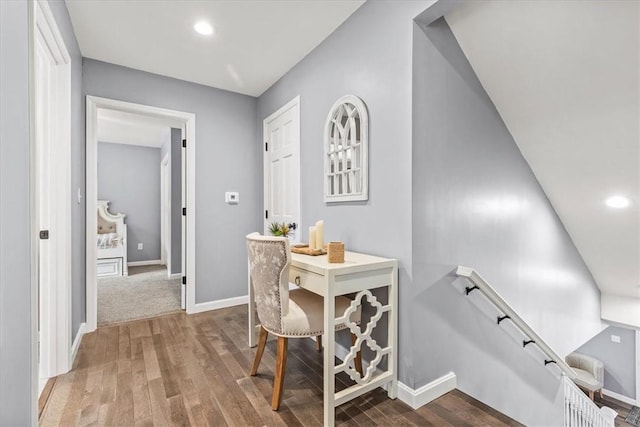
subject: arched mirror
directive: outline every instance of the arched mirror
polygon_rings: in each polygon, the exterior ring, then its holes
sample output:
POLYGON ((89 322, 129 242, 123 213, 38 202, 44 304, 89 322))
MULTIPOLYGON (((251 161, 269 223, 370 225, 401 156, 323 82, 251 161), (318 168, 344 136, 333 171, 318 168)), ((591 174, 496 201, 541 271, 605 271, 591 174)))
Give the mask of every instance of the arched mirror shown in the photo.
POLYGON ((360 98, 352 95, 345 95, 336 101, 329 112, 325 126, 324 137, 324 175, 325 187, 324 202, 331 202, 355 201, 368 199, 368 158, 367 154, 368 142, 368 116, 365 104, 360 98))

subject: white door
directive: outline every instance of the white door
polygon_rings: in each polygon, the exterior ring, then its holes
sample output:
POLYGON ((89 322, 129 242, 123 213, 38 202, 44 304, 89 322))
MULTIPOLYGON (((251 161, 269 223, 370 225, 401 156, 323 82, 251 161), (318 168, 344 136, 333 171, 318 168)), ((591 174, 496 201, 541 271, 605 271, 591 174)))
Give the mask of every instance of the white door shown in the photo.
POLYGON ((300 242, 300 136, 299 113, 299 95, 263 121, 263 131, 265 147, 264 162, 265 203, 264 234, 269 235, 269 225, 273 222, 295 224, 296 228, 290 241, 295 242, 300 242))
POLYGON ((37 290, 39 351, 39 376, 41 380, 61 374, 70 369, 71 331, 71 297, 70 293, 71 271, 70 235, 71 223, 70 207, 71 203, 70 164, 70 59, 47 4, 35 2, 34 57, 33 73, 34 91, 34 141, 33 164, 35 214, 34 225, 38 248, 38 286, 37 290))
POLYGON ((170 227, 171 221, 170 217, 171 213, 171 191, 170 178, 171 174, 170 169, 170 155, 167 153, 161 163, 161 263, 167 267, 167 273, 170 278, 171 272, 171 229, 170 227))
POLYGON ((186 243, 187 229, 186 204, 187 184, 187 167, 186 144, 186 125, 182 127, 182 149, 180 150, 181 156, 181 202, 182 210, 181 233, 181 273, 182 277, 181 296, 181 309, 186 309, 186 305, 187 297, 186 293, 187 289, 186 280, 187 263, 186 252, 187 247, 186 243))

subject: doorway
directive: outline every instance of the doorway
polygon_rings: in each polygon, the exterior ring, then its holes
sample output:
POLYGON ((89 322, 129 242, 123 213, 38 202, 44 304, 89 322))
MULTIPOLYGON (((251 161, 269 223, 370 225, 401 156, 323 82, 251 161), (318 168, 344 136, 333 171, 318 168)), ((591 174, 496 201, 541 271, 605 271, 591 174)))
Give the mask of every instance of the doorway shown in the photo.
MULTIPOLYGON (((87 290, 87 329, 92 332, 98 325, 98 286, 108 283, 111 288, 130 291, 124 281, 133 280, 139 283, 174 281, 179 285, 180 307, 189 311, 195 303, 194 257, 195 243, 194 213, 195 199, 194 183, 195 175, 195 115, 187 113, 91 96, 87 96, 87 290), (150 222, 142 220, 145 226, 134 229, 134 217, 123 210, 121 214, 128 215, 126 255, 129 261, 129 277, 123 277, 117 273, 117 258, 114 276, 97 280, 97 260, 108 259, 110 254, 96 245, 101 218, 96 213, 99 198, 107 194, 99 186, 98 172, 125 183, 138 180, 131 176, 127 178, 117 175, 118 166, 110 167, 104 174, 103 164, 99 164, 99 153, 104 148, 115 148, 101 145, 100 118, 106 114, 118 118, 133 116, 142 117, 145 122, 163 123, 175 139, 177 133, 179 154, 172 159, 168 152, 161 154, 159 147, 154 149, 147 147, 137 151, 153 151, 156 160, 153 167, 129 168, 134 176, 142 170, 154 169, 153 176, 157 190, 139 190, 136 194, 154 193, 158 200, 153 213, 157 218, 157 232, 153 238, 143 236, 142 232, 150 222), (166 192, 172 187, 173 176, 181 178, 177 186, 182 187, 178 205, 169 208, 171 215, 164 211, 174 198, 166 192), (175 240, 171 237, 175 228, 182 233, 175 240), (152 252, 147 252, 152 241, 155 246, 152 252), (182 257, 178 252, 171 251, 176 247, 182 250, 182 257), (172 164, 178 166, 174 173, 170 172, 172 164), (167 240, 172 242, 169 249, 167 240), (176 213, 173 219, 168 217, 176 213)), ((133 213, 137 202, 133 200, 128 206, 133 213)), ((117 215, 119 210, 115 205, 112 214, 117 215)), ((177 146, 173 140, 169 147, 177 146)), ((135 214, 139 221, 141 214, 135 214)), ((118 235, 112 237, 119 239, 118 235)))

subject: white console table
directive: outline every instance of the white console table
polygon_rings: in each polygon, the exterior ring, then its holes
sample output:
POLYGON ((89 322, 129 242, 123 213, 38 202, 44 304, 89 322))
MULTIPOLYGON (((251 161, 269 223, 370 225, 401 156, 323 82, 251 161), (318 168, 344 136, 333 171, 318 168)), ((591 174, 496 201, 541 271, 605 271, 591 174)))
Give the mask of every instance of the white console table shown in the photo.
MULTIPOLYGON (((334 426, 336 407, 380 386, 385 386, 389 397, 395 399, 397 395, 397 289, 398 277, 397 260, 384 258, 351 252, 345 252, 345 263, 329 263, 326 256, 311 256, 292 253, 292 260, 289 273, 289 281, 299 286, 324 297, 324 426, 334 426), (357 338, 356 342, 341 364, 335 365, 335 324, 346 323, 357 338), (349 323, 349 311, 356 308, 365 298, 375 311, 370 320, 361 331, 359 326, 349 323), (376 355, 364 371, 363 379, 349 364, 363 345, 372 349, 376 355), (371 336, 379 320, 386 311, 388 315, 387 346, 381 348, 371 336), (356 293, 352 306, 346 313, 335 313, 335 297, 340 295, 356 293), (335 376, 344 371, 356 382, 353 386, 335 393, 335 376), (388 300, 386 304, 381 304, 370 290, 388 286, 388 300), (387 355, 387 370, 382 372, 378 363, 387 355)), ((253 347, 257 345, 256 328, 258 321, 255 311, 254 293, 249 279, 249 345, 253 347)))

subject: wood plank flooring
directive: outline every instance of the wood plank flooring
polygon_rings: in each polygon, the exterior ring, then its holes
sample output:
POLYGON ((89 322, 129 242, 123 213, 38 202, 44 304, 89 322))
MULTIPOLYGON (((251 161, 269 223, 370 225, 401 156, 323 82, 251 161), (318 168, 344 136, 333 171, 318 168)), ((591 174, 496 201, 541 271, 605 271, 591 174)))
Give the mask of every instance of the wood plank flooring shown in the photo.
MULTIPOLYGON (((84 336, 72 371, 57 378, 40 421, 41 426, 79 426, 94 425, 117 426, 225 426, 281 426, 321 426, 323 418, 322 395, 322 354, 316 351, 314 341, 307 339, 290 339, 283 400, 279 411, 273 412, 270 407, 275 361, 276 340, 271 339, 267 344, 257 376, 249 377, 255 349, 249 349, 247 342, 247 305, 192 315, 181 313, 100 328, 84 336)), ((415 411, 400 401, 388 399, 384 390, 376 389, 336 409, 336 424, 346 426, 519 426, 516 422, 459 391, 454 391, 415 411)), ((341 377, 335 386, 339 389, 344 387, 349 378, 341 377)))
POLYGON ((595 403, 600 407, 607 406, 615 410, 618 414, 615 421, 615 427, 633 427, 633 425, 625 422, 625 420, 629 413, 631 409, 631 405, 619 401, 612 398, 608 396, 604 396, 601 400, 596 393, 596 398, 595 403))

